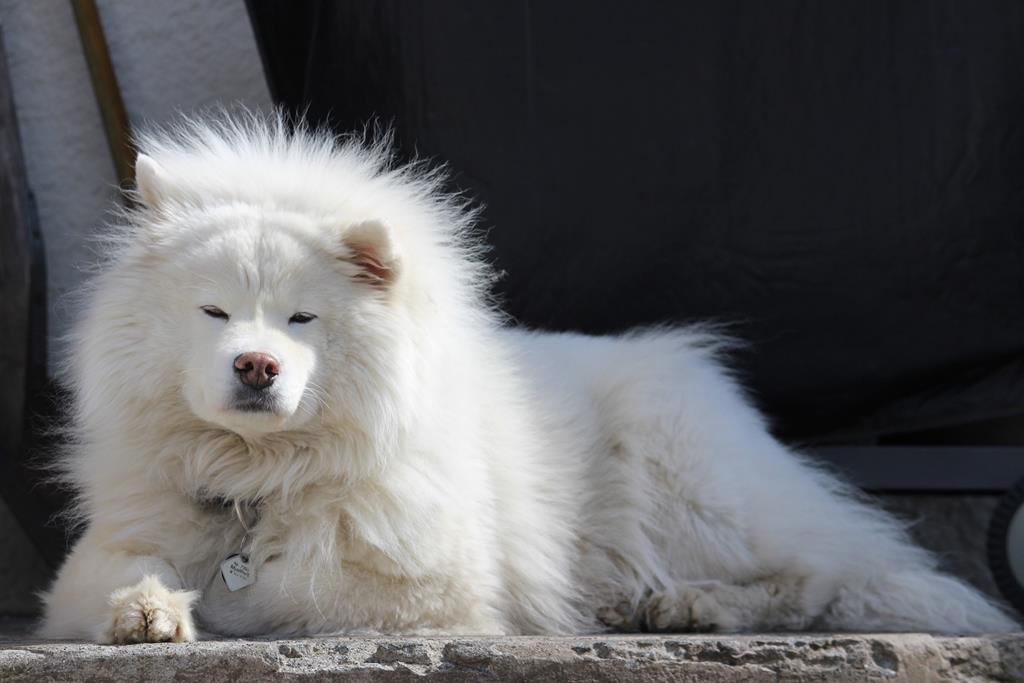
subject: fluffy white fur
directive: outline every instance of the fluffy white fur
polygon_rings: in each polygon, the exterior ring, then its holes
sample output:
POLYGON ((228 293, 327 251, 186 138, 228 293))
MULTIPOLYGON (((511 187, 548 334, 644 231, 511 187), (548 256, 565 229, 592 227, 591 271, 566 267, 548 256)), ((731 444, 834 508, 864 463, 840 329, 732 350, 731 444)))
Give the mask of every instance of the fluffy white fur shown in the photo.
POLYGON ((110 243, 111 258, 91 288, 71 346, 67 379, 74 390, 74 443, 64 463, 85 529, 47 595, 43 635, 116 642, 193 640, 197 631, 230 635, 347 632, 498 634, 579 633, 611 628, 738 630, 770 629, 1004 631, 1016 625, 972 588, 935 570, 932 558, 910 544, 898 523, 774 440, 735 382, 717 362, 717 337, 698 328, 652 330, 605 338, 507 329, 487 301, 488 273, 468 236, 474 216, 458 199, 440 192, 441 176, 421 166, 394 167, 387 148, 300 130, 292 134, 280 119, 245 116, 211 122, 192 122, 141 140, 136 208, 110 243), (238 410, 233 358, 249 350, 271 353, 281 361, 270 408, 238 410), (238 500, 258 519, 250 548, 258 581, 235 593, 227 592, 217 567, 241 543, 242 529, 225 502, 238 500), (288 322, 297 311, 319 316, 307 323, 288 322), (212 318, 202 307, 217 306, 229 319, 212 318))

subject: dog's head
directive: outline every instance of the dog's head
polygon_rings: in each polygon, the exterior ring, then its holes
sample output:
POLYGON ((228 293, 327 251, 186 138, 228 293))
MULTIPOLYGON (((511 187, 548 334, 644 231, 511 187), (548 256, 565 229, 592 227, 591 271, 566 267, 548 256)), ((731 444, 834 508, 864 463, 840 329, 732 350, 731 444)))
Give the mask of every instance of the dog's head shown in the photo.
POLYGON ((162 291, 153 293, 165 318, 161 333, 173 338, 160 341, 165 365, 175 366, 188 407, 198 418, 251 438, 277 431, 309 428, 328 414, 351 413, 356 405, 374 401, 369 386, 384 383, 377 375, 402 339, 394 330, 394 291, 402 271, 393 231, 383 220, 310 214, 231 200, 195 203, 174 201, 174 180, 152 159, 141 155, 137 163, 138 192, 150 219, 145 239, 160 255, 153 259, 153 280, 162 291))

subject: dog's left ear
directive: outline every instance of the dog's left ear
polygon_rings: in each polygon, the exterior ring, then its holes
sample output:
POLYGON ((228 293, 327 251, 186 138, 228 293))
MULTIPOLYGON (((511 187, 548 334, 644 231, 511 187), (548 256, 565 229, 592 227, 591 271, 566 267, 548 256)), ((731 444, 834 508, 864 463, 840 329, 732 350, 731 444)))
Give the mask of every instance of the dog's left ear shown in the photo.
POLYGON ((157 209, 170 193, 170 183, 164 170, 152 157, 140 153, 137 157, 135 164, 135 184, 138 195, 144 205, 151 209, 157 209))
POLYGON ((360 268, 354 279, 379 288, 386 288, 396 280, 400 271, 400 260, 392 228, 382 220, 367 220, 347 227, 342 234, 342 240, 346 251, 341 259, 360 268))

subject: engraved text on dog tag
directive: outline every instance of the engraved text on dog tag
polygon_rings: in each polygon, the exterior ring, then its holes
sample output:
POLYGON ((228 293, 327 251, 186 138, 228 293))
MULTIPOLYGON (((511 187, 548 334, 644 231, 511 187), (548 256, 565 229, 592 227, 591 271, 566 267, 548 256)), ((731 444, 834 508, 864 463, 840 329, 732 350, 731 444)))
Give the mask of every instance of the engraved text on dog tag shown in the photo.
POLYGON ((229 591, 236 591, 251 585, 256 582, 255 568, 251 565, 248 557, 244 555, 235 553, 229 556, 220 565, 221 571, 221 575, 229 591))

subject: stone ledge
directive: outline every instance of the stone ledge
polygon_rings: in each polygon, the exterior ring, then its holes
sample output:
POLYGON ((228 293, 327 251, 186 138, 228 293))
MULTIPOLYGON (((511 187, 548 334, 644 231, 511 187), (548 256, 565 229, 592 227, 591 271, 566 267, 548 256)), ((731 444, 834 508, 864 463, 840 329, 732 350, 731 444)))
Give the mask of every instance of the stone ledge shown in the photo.
POLYGON ((482 638, 459 637, 417 638, 351 637, 280 640, 242 640, 204 641, 187 645, 153 644, 116 647, 15 638, 0 641, 0 681, 147 681, 394 680, 420 677, 444 681, 505 680, 620 681, 626 678, 637 681, 817 681, 833 683, 860 681, 1024 681, 1024 634, 956 638, 916 634, 880 635, 825 635, 719 636, 694 635, 482 638))

